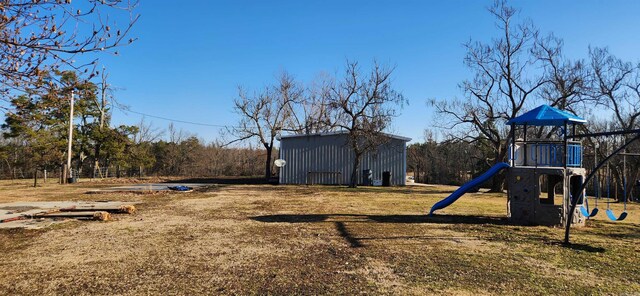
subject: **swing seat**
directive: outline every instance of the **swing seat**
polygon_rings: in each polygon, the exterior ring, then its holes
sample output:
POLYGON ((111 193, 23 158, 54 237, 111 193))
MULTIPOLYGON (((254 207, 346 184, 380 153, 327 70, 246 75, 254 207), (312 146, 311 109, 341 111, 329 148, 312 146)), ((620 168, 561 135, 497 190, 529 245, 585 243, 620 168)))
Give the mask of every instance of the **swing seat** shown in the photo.
POLYGON ((598 208, 594 208, 591 213, 589 213, 587 208, 581 205, 580 210, 582 214, 582 215, 588 218, 596 216, 598 214, 599 210, 598 208))
POLYGON ((612 210, 608 209, 607 211, 606 209, 606 213, 609 219, 613 221, 621 221, 627 218, 627 212, 625 211, 621 213, 619 217, 616 217, 616 216, 612 210))

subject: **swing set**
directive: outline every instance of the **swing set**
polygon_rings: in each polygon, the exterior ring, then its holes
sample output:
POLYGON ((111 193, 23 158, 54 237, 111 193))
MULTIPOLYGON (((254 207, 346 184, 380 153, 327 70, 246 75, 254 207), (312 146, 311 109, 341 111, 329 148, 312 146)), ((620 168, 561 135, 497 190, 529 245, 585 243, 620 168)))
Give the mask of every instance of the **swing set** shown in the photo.
MULTIPOLYGON (((599 184, 598 171, 606 164, 608 181, 607 186, 607 191, 606 214, 609 219, 613 221, 624 221, 627 217, 627 201, 628 197, 627 193, 626 160, 626 155, 639 155, 631 153, 625 153, 628 146, 640 138, 640 129, 634 129, 636 130, 595 133, 568 136, 567 138, 575 138, 596 137, 618 135, 625 135, 634 134, 634 136, 607 156, 600 162, 594 159, 595 166, 591 173, 586 178, 577 192, 581 193, 571 197, 571 206, 567 216, 567 221, 572 221, 575 210, 578 204, 579 198, 585 190, 589 181, 595 177, 595 184, 599 184), (622 180, 624 199, 623 211, 620 215, 616 215, 614 211, 610 208, 611 202, 611 197, 610 193, 612 176, 609 164, 609 160, 617 155, 623 155, 623 175, 622 180)), ((585 194, 585 201, 580 208, 580 212, 587 218, 596 216, 599 212, 598 205, 598 199, 602 198, 600 195, 600 185, 593 185, 596 187, 595 206, 592 211, 589 211, 587 198, 585 194)), ((566 223, 565 230, 565 235, 564 244, 570 244, 570 229, 571 223, 566 223)))

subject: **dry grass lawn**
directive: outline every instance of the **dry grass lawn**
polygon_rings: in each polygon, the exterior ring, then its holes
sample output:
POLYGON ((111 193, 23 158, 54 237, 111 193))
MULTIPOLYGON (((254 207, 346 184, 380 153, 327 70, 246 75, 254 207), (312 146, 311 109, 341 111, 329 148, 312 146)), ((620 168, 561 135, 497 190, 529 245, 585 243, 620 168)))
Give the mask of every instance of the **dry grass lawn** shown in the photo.
POLYGON ((573 231, 574 248, 559 246, 564 231, 559 228, 512 226, 506 222, 506 197, 501 194, 469 194, 434 218, 424 216, 431 205, 455 189, 450 187, 360 188, 252 185, 221 185, 190 193, 122 194, 84 194, 90 189, 107 186, 109 182, 66 185, 49 184, 33 189, 26 182, 14 183, 4 180, 0 185, 0 202, 48 200, 99 200, 142 201, 136 215, 117 215, 116 220, 107 222, 69 222, 38 230, 0 230, 0 294, 64 294, 71 295, 94 294, 142 295, 147 294, 367 294, 503 294, 516 295, 571 294, 575 295, 640 293, 640 207, 632 204, 628 221, 616 223, 606 221, 603 215, 589 222, 587 227, 573 231))

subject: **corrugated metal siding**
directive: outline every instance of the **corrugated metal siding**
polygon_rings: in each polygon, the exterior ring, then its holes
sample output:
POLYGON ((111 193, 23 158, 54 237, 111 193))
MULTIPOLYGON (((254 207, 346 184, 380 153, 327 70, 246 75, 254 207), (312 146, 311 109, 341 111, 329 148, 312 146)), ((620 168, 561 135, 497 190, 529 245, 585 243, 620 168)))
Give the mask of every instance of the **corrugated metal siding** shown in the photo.
MULTIPOLYGON (((285 137, 280 140, 280 157, 288 163, 280 169, 280 184, 305 184, 309 183, 320 184, 349 184, 354 159, 354 155, 347 142, 347 134, 334 134, 330 135, 314 135, 299 137, 285 137)), ((405 185, 406 173, 406 142, 392 137, 387 144, 382 145, 375 151, 363 154, 358 172, 358 183, 362 183, 362 170, 371 169, 373 173, 373 179, 382 179, 383 171, 390 171, 392 175, 391 185, 405 185)))

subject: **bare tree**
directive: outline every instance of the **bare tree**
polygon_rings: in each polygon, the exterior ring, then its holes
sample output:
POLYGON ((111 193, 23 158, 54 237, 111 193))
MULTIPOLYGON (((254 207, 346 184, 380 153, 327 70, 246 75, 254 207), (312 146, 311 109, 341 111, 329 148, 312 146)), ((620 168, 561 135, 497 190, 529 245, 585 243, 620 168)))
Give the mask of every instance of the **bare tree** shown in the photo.
POLYGON ((181 129, 176 128, 173 122, 171 122, 168 127, 167 132, 168 130, 168 142, 177 144, 182 142, 190 138, 196 138, 196 135, 188 132, 181 129))
POLYGON ((581 114, 586 104, 593 103, 593 99, 587 95, 589 85, 589 72, 583 61, 579 60, 575 61, 570 60, 563 55, 562 50, 564 41, 552 35, 536 40, 534 51, 535 56, 543 62, 547 83, 541 87, 540 96, 551 106, 561 109, 570 111, 576 114, 581 114), (583 107, 581 110, 576 109, 583 107))
MULTIPOLYGON (((465 93, 465 100, 431 100, 437 111, 446 118, 444 124, 440 122, 435 125, 439 127, 458 131, 455 138, 469 142, 477 142, 487 146, 494 154, 486 160, 489 165, 504 161, 506 157, 508 128, 503 122, 518 115, 536 91, 547 82, 544 76, 532 74, 537 72, 535 69, 541 66, 541 60, 531 52, 539 33, 529 21, 516 25, 513 20, 518 12, 503 1, 496 1, 489 11, 496 19, 496 27, 501 33, 501 37, 495 39, 489 44, 471 41, 465 44, 467 52, 464 62, 474 73, 474 79, 463 81, 460 87, 465 93)), ((492 191, 501 191, 504 175, 493 178, 492 191)))
POLYGON ((110 117, 108 103, 108 98, 111 87, 107 81, 108 75, 104 67, 103 67, 101 75, 101 82, 97 85, 100 92, 100 101, 97 96, 91 96, 92 101, 99 113, 99 123, 98 121, 99 128, 98 132, 99 136, 95 138, 94 149, 94 160, 92 177, 96 177, 96 173, 100 171, 100 166, 101 154, 104 143, 105 137, 104 133, 106 124, 109 128, 110 117))
MULTIPOLYGON (((582 60, 570 60, 562 53, 563 45, 563 41, 552 34, 546 37, 537 39, 533 49, 533 53, 542 63, 544 71, 544 79, 547 83, 541 86, 539 94, 541 99, 549 105, 556 108, 573 112, 575 114, 589 114, 589 108, 587 107, 595 101, 589 94, 590 74, 589 69, 582 60)), ((538 127, 536 133, 538 138, 552 138, 556 133, 558 127, 546 127, 538 127)))
POLYGON ((349 187, 357 187, 357 173, 362 155, 375 149, 386 142, 388 138, 383 132, 389 125, 394 117, 398 115, 395 106, 402 106, 405 102, 405 98, 391 86, 391 80, 392 68, 384 67, 375 62, 369 74, 362 74, 357 62, 347 62, 345 74, 341 82, 335 84, 332 90, 331 96, 328 101, 328 105, 334 117, 335 126, 348 132, 348 142, 355 155, 349 187))
POLYGON ((158 141, 164 134, 164 130, 154 126, 152 122, 146 122, 144 116, 137 125, 137 129, 132 137, 132 141, 137 144, 144 143, 149 143, 158 141))
POLYGON ((593 91, 592 96, 605 106, 614 112, 615 123, 616 127, 624 130, 629 130, 635 128, 638 124, 638 120, 640 116, 640 65, 635 65, 630 62, 626 62, 614 56, 605 48, 590 48, 589 53, 591 66, 593 73, 593 91))
POLYGON ((316 78, 306 90, 305 94, 300 102, 295 105, 295 111, 291 117, 292 123, 292 132, 300 134, 309 134, 333 131, 336 127, 333 121, 334 116, 331 108, 329 108, 328 103, 331 96, 331 92, 335 81, 334 77, 324 74, 320 74, 316 78))
POLYGON ((273 86, 267 87, 261 92, 250 96, 240 87, 238 98, 234 100, 234 109, 240 116, 240 121, 236 126, 228 128, 227 132, 234 136, 234 140, 230 141, 227 145, 235 142, 253 139, 257 139, 262 146, 266 149, 265 172, 265 178, 270 178, 272 170, 271 160, 275 141, 277 136, 285 129, 291 129, 293 110, 293 105, 301 101, 303 93, 303 90, 298 83, 292 76, 285 72, 279 76, 277 85, 273 86))
POLYGON ((428 148, 426 143, 415 143, 407 146, 407 167, 412 170, 414 174, 415 182, 421 182, 426 183, 428 179, 426 177, 427 173, 422 173, 427 169, 428 165, 428 148))
MULTIPOLYGON (((139 17, 133 11, 138 2, 118 0, 90 0, 72 4, 70 0, 49 1, 45 0, 2 0, 0 4, 0 78, 0 95, 6 95, 13 91, 22 91, 27 88, 45 72, 55 71, 62 67, 67 67, 88 72, 91 65, 95 65, 95 61, 85 55, 93 52, 110 51, 121 44, 134 42, 132 38, 127 39, 127 34, 139 17), (118 27, 122 12, 128 15, 128 20, 124 26, 118 27), (115 18, 110 18, 110 12, 118 12, 115 18), (84 60, 79 64, 75 60, 84 60), (83 59, 78 59, 81 54, 83 59)), ((90 78, 96 74, 91 70, 90 78)))
MULTIPOLYGON (((618 129, 627 131, 637 129, 640 124, 640 65, 624 61, 610 53, 607 48, 590 48, 589 52, 592 75, 592 91, 591 95, 601 105, 612 111, 613 116, 609 119, 601 119, 600 125, 605 126, 604 130, 618 129)), ((636 168, 640 163, 637 158, 624 156, 611 160, 612 171, 621 189, 623 185, 628 196, 619 196, 619 201, 628 198, 634 183, 629 180, 635 180, 640 173, 636 168), (628 165, 623 165, 623 159, 628 165)), ((629 140, 630 135, 596 140, 603 147, 619 147, 629 140)), ((601 149, 599 154, 603 157, 609 149, 601 149)), ((638 145, 630 145, 627 149, 638 150, 638 145)))

